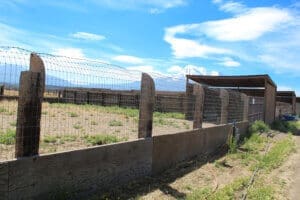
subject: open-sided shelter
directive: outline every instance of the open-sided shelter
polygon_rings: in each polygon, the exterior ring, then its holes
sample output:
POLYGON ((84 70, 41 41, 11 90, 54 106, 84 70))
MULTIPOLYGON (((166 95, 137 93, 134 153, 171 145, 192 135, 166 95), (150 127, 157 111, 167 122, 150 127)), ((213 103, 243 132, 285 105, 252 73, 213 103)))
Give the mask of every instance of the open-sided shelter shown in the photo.
POLYGON ((218 76, 196 75, 186 75, 187 80, 187 84, 189 83, 189 79, 200 84, 218 88, 226 88, 235 89, 248 95, 249 96, 258 96, 263 97, 263 120, 268 124, 272 123, 275 119, 276 98, 276 94, 277 86, 270 77, 266 74, 262 75, 254 75, 232 76, 218 76))

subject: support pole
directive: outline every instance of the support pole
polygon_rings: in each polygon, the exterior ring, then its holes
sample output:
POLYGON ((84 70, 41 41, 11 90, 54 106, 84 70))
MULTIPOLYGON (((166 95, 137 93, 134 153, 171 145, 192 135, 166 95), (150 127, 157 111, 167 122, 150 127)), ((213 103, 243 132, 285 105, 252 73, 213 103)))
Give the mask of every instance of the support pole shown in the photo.
POLYGON ((229 95, 228 91, 224 89, 220 89, 221 106, 221 111, 220 124, 227 124, 228 122, 228 115, 229 99, 229 95))
POLYGON ((198 84, 195 84, 193 88, 193 94, 195 97, 195 107, 194 114, 193 129, 202 128, 203 118, 203 114, 204 102, 205 94, 204 90, 202 86, 198 84))
POLYGON ((246 94, 242 93, 241 96, 241 98, 243 102, 243 121, 248 121, 249 119, 248 120, 249 112, 249 98, 246 94))
POLYGON ((32 52, 30 59, 30 71, 25 71, 21 72, 19 91, 18 109, 17 118, 16 140, 15 153, 15 157, 17 158, 36 155, 39 153, 40 129, 41 112, 42 106, 43 97, 45 86, 45 71, 43 62, 39 56, 33 53, 32 52))
POLYGON ((142 73, 141 90, 140 100, 139 109, 139 119, 138 136, 139 138, 143 138, 152 137, 153 121, 153 113, 155 101, 155 85, 153 80, 150 75, 146 74, 147 73, 142 73))

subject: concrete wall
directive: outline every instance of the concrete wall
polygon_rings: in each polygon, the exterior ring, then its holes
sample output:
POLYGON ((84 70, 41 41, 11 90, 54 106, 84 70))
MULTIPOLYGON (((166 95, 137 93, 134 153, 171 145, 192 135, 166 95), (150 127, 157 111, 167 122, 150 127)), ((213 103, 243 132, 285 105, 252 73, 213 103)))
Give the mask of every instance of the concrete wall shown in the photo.
POLYGON ((27 158, 15 160, 0 164, 0 199, 4 199, 9 193, 9 199, 43 199, 51 194, 67 191, 76 191, 84 194, 91 193, 96 189, 102 189, 107 188, 113 185, 122 184, 137 178, 146 176, 151 174, 152 162, 152 139, 140 140, 116 144, 100 146, 86 149, 27 158))
POLYGON ((300 103, 297 102, 296 105, 296 112, 299 117, 300 114, 300 103))
MULTIPOLYGON (((0 199, 41 199, 54 198, 56 194, 62 194, 67 191, 77 196, 91 194, 96 190, 98 191, 113 186, 124 184, 135 179, 149 175, 159 173, 179 162, 190 159, 198 155, 208 154, 212 154, 227 143, 228 136, 232 134, 233 126, 228 124, 214 127, 173 134, 157 136, 147 139, 143 139, 127 142, 101 146, 85 149, 26 158, 0 163, 0 199)), ((247 134, 248 122, 241 122, 236 124, 241 135, 243 136, 247 134)))
POLYGON ((204 154, 208 154, 212 153, 220 147, 226 143, 228 135, 232 132, 232 125, 223 125, 214 127, 202 129, 197 129, 192 131, 173 134, 157 136, 153 137, 153 173, 156 174, 161 172, 165 170, 179 162, 189 159, 198 155, 204 154))

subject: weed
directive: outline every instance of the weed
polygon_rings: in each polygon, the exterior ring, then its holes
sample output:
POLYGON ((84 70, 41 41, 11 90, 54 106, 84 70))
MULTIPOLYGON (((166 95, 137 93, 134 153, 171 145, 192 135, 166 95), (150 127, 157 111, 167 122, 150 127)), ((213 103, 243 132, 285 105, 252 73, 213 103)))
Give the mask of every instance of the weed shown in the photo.
POLYGON ((7 129, 6 132, 2 132, 1 130, 0 135, 0 144, 11 145, 15 143, 16 134, 15 130, 9 129, 7 129))
POLYGON ((80 116, 76 113, 72 112, 68 113, 70 114, 70 117, 77 117, 80 116))
POLYGON ((42 114, 43 115, 47 115, 49 113, 46 111, 42 111, 41 115, 42 114))
POLYGON ((116 120, 112 120, 109 122, 109 126, 123 126, 123 123, 120 121, 116 120))
POLYGON ((110 135, 87 135, 82 138, 85 139, 86 143, 93 145, 101 145, 105 144, 114 143, 121 141, 122 140, 119 140, 116 136, 110 135))
POLYGON ((46 143, 52 143, 53 144, 57 142, 57 137, 48 135, 47 135, 45 136, 44 137, 43 142, 46 143))
POLYGON ((268 153, 260 159, 259 166, 259 167, 268 171, 276 168, 281 165, 288 155, 295 150, 295 143, 290 134, 289 136, 284 139, 279 141, 275 143, 268 153))
POLYGON ((210 188, 204 188, 198 189, 189 194, 186 199, 189 200, 205 200, 221 200, 226 199, 224 200, 235 199, 236 197, 236 193, 240 192, 244 189, 245 189, 249 180, 249 178, 248 177, 244 177, 235 180, 231 183, 220 189, 215 192, 210 188))
POLYGON ((77 123, 73 125, 73 128, 76 129, 81 129, 83 127, 79 124, 77 123))
POLYGON ((270 130, 269 126, 264 123, 265 122, 258 120, 260 121, 254 121, 256 122, 252 124, 249 129, 250 134, 257 133, 268 132, 270 130))
POLYGON ((236 139, 232 137, 230 140, 229 145, 229 153, 232 153, 230 154, 235 153, 237 152, 237 146, 238 148, 237 141, 236 139))
POLYGON ((91 121, 91 125, 97 125, 99 124, 95 121, 91 121))
POLYGON ((294 134, 298 134, 297 133, 300 129, 300 121, 294 122, 296 121, 290 121, 288 122, 286 121, 277 120, 273 122, 271 126, 272 128, 272 129, 287 133, 288 132, 290 132, 294 134))
POLYGON ((269 185, 265 183, 266 182, 261 179, 259 179, 255 181, 253 185, 249 190, 247 194, 247 199, 252 200, 262 199, 263 200, 274 199, 273 193, 274 195, 274 189, 269 185))
POLYGON ((16 127, 16 121, 8 123, 11 125, 9 126, 16 127))
POLYGON ((0 113, 4 113, 9 111, 8 110, 2 107, 0 107, 0 113))

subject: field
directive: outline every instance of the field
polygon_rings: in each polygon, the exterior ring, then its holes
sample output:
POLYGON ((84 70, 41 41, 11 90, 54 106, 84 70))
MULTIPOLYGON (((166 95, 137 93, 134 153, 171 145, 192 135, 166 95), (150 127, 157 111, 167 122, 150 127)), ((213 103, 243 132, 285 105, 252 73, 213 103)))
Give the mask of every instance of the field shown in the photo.
MULTIPOLYGON (((130 140, 138 138, 138 117, 139 113, 137 109, 123 108, 114 106, 108 107, 92 105, 82 105, 55 103, 52 104, 44 102, 42 106, 41 133, 40 153, 50 153, 76 149, 91 146, 130 140)), ((14 154, 14 145, 17 111, 17 101, 4 101, 0 101, 0 147, 1 151, 0 156, 0 160, 13 158, 14 154)), ((166 134, 189 130, 192 129, 192 122, 184 119, 184 114, 178 113, 166 113, 154 112, 153 135, 166 134)), ((206 127, 215 125, 207 123, 203 125, 206 127)))

